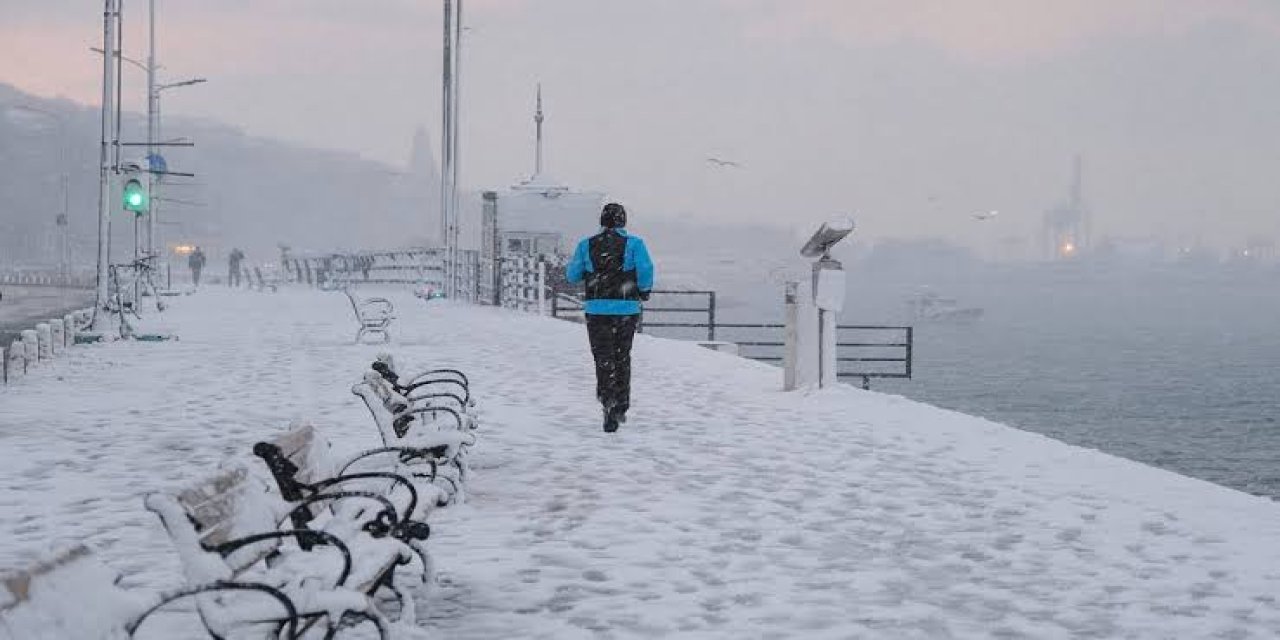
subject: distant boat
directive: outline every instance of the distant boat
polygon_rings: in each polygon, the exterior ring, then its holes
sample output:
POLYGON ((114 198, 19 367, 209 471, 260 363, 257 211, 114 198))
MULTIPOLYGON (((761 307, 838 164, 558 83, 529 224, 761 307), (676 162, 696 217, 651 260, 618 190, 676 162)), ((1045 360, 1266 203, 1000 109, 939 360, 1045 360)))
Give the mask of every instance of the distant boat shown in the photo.
POLYGON ((948 322, 959 323, 976 321, 983 317, 984 309, 977 307, 961 307, 955 299, 945 298, 932 291, 925 291, 908 300, 908 308, 911 316, 915 321, 936 322, 948 322))

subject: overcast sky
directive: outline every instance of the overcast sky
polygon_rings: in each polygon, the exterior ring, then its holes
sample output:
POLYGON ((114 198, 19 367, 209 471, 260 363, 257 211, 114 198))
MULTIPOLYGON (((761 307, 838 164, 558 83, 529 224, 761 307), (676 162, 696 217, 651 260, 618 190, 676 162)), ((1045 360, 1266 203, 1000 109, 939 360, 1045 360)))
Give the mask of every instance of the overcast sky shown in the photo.
MULTIPOLYGON (((531 113, 535 83, 545 84, 550 174, 573 185, 606 190, 642 213, 696 216, 707 220, 800 223, 852 211, 867 236, 931 235, 990 250, 1001 237, 1034 235, 1043 211, 1064 198, 1073 154, 1084 155, 1086 191, 1100 234, 1159 237, 1177 243, 1242 244, 1248 237, 1280 234, 1280 5, 1274 0, 498 0, 466 0, 463 179, 472 188, 502 187, 529 173, 532 164, 531 113), (714 167, 707 156, 740 162, 742 169, 714 167), (1000 210, 995 221, 977 222, 974 211, 1000 210)), ((355 152, 403 165, 413 130, 423 124, 438 140, 441 2, 420 0, 157 0, 162 81, 207 76, 210 84, 165 93, 165 113, 220 119, 256 134, 355 152)), ((101 45, 102 0, 0 0, 0 80, 38 94, 97 103, 100 69, 88 47, 101 45)), ((127 0, 127 54, 145 57, 145 1, 127 0)), ((143 110, 143 74, 126 70, 132 108, 143 110)))

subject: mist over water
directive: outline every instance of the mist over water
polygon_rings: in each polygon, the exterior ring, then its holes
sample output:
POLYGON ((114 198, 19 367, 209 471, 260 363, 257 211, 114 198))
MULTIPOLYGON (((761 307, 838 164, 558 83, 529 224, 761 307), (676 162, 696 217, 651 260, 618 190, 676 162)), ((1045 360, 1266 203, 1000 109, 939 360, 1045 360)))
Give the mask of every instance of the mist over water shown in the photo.
MULTIPOLYGON (((897 393, 1253 493, 1280 497, 1280 423, 1280 299, 1275 278, 1259 274, 1147 273, 992 270, 974 279, 945 282, 947 294, 986 310, 983 320, 970 324, 921 323, 916 330, 916 379, 909 381, 882 381, 875 388, 897 393)), ((901 286, 855 278, 856 316, 889 310, 901 286)))
MULTIPOLYGON (((880 269, 864 263, 848 263, 850 289, 842 324, 902 323, 916 326, 913 380, 872 380, 873 389, 927 402, 1259 495, 1280 497, 1280 364, 1280 279, 1274 269, 1094 268, 1079 264, 989 265, 958 269, 880 269), (925 290, 986 311, 980 321, 952 323, 911 319, 906 301, 925 290)), ((776 322, 781 318, 781 286, 748 287, 725 280, 728 322, 776 322)))

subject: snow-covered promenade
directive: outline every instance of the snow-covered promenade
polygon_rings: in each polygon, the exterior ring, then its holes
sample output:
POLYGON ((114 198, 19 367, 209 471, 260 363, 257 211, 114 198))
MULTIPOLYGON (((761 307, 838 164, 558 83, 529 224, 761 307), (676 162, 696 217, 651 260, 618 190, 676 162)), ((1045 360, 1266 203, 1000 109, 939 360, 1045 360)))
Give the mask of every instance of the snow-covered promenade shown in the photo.
POLYGON ((391 350, 405 370, 454 364, 470 374, 483 419, 468 504, 436 513, 431 540, 442 582, 430 597, 428 625, 443 638, 1249 638, 1280 638, 1280 504, 903 399, 844 387, 815 394, 783 394, 778 370, 687 344, 639 337, 636 342, 634 410, 619 434, 601 433, 583 327, 550 319, 399 297, 391 347, 351 345, 355 327, 347 301, 339 294, 289 290, 275 295, 211 289, 175 301, 164 320, 182 339, 171 343, 119 343, 86 347, 0 391, 0 570, 23 565, 52 547, 85 541, 132 586, 160 589, 180 582, 176 559, 157 519, 143 509, 141 494, 190 482, 299 419, 308 419, 343 447, 373 446, 377 438, 366 410, 349 391, 378 351, 391 350))

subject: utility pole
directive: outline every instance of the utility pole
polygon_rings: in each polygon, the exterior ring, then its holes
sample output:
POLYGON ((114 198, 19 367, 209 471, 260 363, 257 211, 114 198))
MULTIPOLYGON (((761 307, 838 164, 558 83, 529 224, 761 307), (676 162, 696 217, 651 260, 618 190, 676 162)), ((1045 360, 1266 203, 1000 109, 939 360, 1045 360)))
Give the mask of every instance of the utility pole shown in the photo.
POLYGON ((454 298, 460 294, 460 206, 458 189, 459 179, 459 97, 462 19, 463 0, 444 0, 442 99, 441 230, 444 243, 444 289, 447 297, 454 298))
POLYGON ((452 93, 453 83, 452 66, 453 60, 452 43, 453 0, 444 0, 442 82, 441 183, 441 239, 444 243, 443 270, 443 287, 445 296, 452 299, 451 282, 451 221, 452 193, 451 185, 452 175, 451 169, 453 148, 452 143, 452 93))
POLYGON ((457 5, 453 31, 454 42, 453 51, 454 62, 453 67, 453 87, 451 94, 453 105, 451 109, 452 127, 451 143, 453 147, 451 166, 452 175, 450 184, 452 201, 451 211, 452 231, 451 243, 453 248, 454 260, 453 281, 452 285, 454 297, 458 297, 461 292, 461 258, 460 235, 461 210, 459 194, 460 152, 460 108, 461 78, 463 11, 464 0, 456 0, 457 5))
POLYGON ((116 74, 118 63, 116 49, 120 16, 118 0, 104 0, 103 84, 102 89, 99 202, 99 228, 95 306, 93 318, 93 329, 100 330, 105 317, 104 311, 108 300, 108 277, 110 238, 110 216, 112 205, 113 162, 117 79, 116 74))
POLYGON ((149 50, 147 62, 147 152, 146 167, 148 171, 147 178, 147 192, 149 196, 149 204, 147 230, 147 256, 156 257, 157 241, 157 211, 159 204, 156 191, 161 180, 155 172, 157 168, 154 160, 156 152, 155 143, 157 138, 158 98, 155 79, 156 65, 155 55, 156 35, 155 0, 149 0, 149 50))

